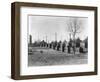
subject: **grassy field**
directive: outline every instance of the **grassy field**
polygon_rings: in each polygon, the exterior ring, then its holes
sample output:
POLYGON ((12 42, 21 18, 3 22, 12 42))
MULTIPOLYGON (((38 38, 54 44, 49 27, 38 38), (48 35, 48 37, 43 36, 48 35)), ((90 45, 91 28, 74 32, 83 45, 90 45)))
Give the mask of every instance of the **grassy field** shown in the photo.
POLYGON ((76 55, 66 53, 66 52, 57 51, 52 49, 46 48, 39 48, 33 47, 32 49, 32 53, 28 55, 28 66, 43 66, 58 65, 69 65, 82 64, 86 64, 87 63, 88 55, 87 53, 83 54, 74 54, 76 55))

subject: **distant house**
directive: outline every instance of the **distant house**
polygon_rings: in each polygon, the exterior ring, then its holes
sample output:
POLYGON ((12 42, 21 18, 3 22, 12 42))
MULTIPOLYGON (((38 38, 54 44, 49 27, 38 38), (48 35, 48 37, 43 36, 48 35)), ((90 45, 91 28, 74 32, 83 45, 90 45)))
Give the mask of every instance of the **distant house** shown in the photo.
POLYGON ((79 37, 75 40, 75 44, 76 50, 75 50, 77 54, 81 52, 82 51, 80 47, 81 45, 82 39, 81 41, 79 37))
POLYGON ((80 38, 77 38, 74 42, 71 38, 70 41, 68 42, 68 46, 67 47, 68 47, 68 53, 73 53, 74 45, 75 45, 75 53, 83 53, 83 52, 87 52, 88 51, 88 38, 84 39, 83 41, 80 38), (74 43, 75 42, 75 43, 74 43))
POLYGON ((82 42, 86 43, 84 45, 84 51, 87 52, 88 52, 88 37, 82 42))
POLYGON ((40 43, 41 48, 42 47, 46 47, 46 43, 47 44, 43 39, 40 43))
POLYGON ((85 48, 85 44, 83 40, 81 43, 80 41, 80 47, 85 48))
POLYGON ((85 46, 85 48, 88 48, 88 37, 84 40, 85 46))
POLYGON ((76 47, 80 47, 81 44, 79 44, 83 41, 79 39, 81 38, 77 38, 75 42, 76 43, 76 47))
POLYGON ((80 47, 83 48, 83 52, 88 52, 88 36, 87 38, 83 40, 80 44, 80 47))

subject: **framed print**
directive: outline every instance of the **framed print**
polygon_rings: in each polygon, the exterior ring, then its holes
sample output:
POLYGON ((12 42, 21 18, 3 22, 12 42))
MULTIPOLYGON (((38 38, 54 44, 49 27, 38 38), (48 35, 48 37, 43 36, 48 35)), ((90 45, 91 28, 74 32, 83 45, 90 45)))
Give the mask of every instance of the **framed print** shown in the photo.
POLYGON ((51 4, 31 3, 19 2, 15 2, 10 5, 12 5, 11 10, 12 8, 11 19, 11 35, 12 39, 11 42, 12 46, 11 51, 11 78, 16 80, 25 79, 47 78, 60 77, 76 76, 91 75, 96 75, 97 73, 97 7, 85 6, 65 5, 55 4, 51 4))

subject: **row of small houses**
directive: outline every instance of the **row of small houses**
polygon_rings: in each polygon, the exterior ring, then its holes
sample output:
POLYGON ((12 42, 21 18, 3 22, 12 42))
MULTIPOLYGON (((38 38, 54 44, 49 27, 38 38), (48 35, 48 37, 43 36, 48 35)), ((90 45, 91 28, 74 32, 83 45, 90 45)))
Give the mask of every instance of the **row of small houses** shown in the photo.
POLYGON ((50 48, 55 50, 69 53, 73 53, 75 49, 75 52, 80 53, 84 53, 88 52, 88 38, 87 38, 84 40, 83 41, 78 38, 74 41, 71 39, 70 40, 68 43, 66 40, 62 42, 63 41, 56 42, 58 41, 53 41, 50 43, 48 43, 43 40, 44 41, 38 41, 37 43, 37 41, 32 44, 31 45, 31 46, 36 47, 43 47, 50 48))

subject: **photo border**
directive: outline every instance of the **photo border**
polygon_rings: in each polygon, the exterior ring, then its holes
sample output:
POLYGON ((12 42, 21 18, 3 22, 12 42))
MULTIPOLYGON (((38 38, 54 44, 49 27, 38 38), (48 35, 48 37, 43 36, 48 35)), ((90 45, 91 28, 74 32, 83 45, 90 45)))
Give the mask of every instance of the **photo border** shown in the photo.
POLYGON ((97 39, 98 41, 97 36, 97 30, 98 32, 97 25, 97 7, 85 6, 68 5, 52 4, 35 3, 33 3, 19 2, 15 2, 11 4, 11 78, 16 80, 29 79, 47 78, 62 77, 77 76, 92 75, 97 75, 97 56, 98 58, 97 53, 97 43, 98 45, 97 41, 98 43, 97 39), (65 9, 69 9, 82 10, 86 10, 90 11, 93 10, 94 12, 94 56, 95 54, 94 61, 94 70, 95 68, 94 72, 86 72, 66 73, 49 74, 37 75, 26 75, 24 76, 20 75, 20 8, 22 7, 35 7, 50 8, 65 9))

